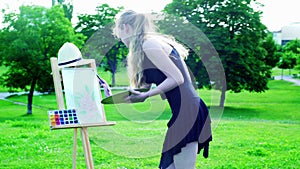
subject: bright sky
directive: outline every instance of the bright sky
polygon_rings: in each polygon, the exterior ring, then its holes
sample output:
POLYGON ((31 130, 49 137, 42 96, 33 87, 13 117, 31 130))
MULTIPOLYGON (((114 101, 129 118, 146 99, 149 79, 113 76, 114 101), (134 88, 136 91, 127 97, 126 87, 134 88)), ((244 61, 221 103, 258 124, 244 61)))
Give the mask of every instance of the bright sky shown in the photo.
MULTIPOLYGON (((263 23, 267 26, 270 31, 276 31, 280 30, 282 26, 288 25, 294 22, 300 22, 299 1, 297 0, 257 0, 266 6, 260 9, 263 11, 263 16, 261 19, 263 23)), ((163 9, 165 5, 171 2, 173 0, 90 0, 86 1, 80 0, 73 0, 74 10, 74 15, 79 14, 93 13, 95 11, 95 7, 103 3, 107 3, 112 7, 124 6, 126 10, 127 9, 132 9, 139 12, 145 12, 145 13, 153 11, 157 12, 163 9)), ((52 0, 1 0, 0 5, 0 9, 6 8, 8 5, 10 9, 17 9, 22 4, 30 5, 28 4, 42 5, 47 7, 51 7, 52 0)))
POLYGON ((288 25, 295 22, 300 22, 299 0, 260 0, 258 1, 265 5, 264 9, 263 7, 262 9, 263 13, 263 17, 261 19, 262 23, 263 23, 272 31, 277 31, 281 29, 281 27, 288 25))

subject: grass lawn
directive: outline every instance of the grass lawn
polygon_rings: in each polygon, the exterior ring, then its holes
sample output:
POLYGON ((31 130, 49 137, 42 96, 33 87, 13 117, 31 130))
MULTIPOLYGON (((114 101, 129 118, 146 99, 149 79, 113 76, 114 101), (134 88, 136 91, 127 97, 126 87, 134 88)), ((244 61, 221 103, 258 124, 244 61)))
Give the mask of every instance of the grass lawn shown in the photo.
MULTIPOLYGON (((197 161, 197 168, 217 169, 226 168, 230 169, 235 168, 299 168, 300 164, 300 94, 300 87, 284 81, 272 81, 268 84, 270 89, 264 93, 255 93, 243 92, 238 94, 227 92, 226 105, 221 119, 213 118, 213 135, 214 139, 210 147, 210 157, 206 159, 199 155, 197 161)), ((33 116, 26 116, 26 106, 15 104, 11 102, 0 100, 0 146, 0 168, 14 169, 25 168, 49 168, 53 169, 60 168, 72 168, 72 151, 73 129, 59 130, 50 130, 47 115, 47 110, 57 108, 54 95, 34 96, 33 116)), ((108 169, 155 169, 159 163, 161 146, 170 112, 168 106, 162 107, 158 110, 151 109, 148 102, 134 105, 134 109, 141 113, 133 114, 129 113, 132 107, 124 106, 105 105, 106 116, 109 121, 116 121, 117 125, 110 127, 103 127, 89 128, 89 133, 95 168, 108 169), (159 114, 154 113, 161 110, 159 114), (140 112, 145 110, 147 113, 140 112)), ((85 168, 84 156, 80 140, 78 140, 77 168, 81 169, 85 168)), ((200 89, 199 93, 210 106, 210 91, 200 89)), ((9 98, 10 101, 26 102, 26 96, 17 96, 9 98)), ((154 98, 154 103, 163 104, 158 98, 154 98)))

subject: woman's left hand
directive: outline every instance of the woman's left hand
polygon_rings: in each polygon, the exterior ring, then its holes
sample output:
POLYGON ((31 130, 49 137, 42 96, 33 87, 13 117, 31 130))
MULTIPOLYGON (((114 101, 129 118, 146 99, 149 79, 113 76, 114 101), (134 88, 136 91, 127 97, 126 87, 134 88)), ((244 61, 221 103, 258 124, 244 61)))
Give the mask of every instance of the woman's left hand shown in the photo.
POLYGON ((129 90, 131 94, 127 97, 124 99, 130 103, 144 102, 149 96, 147 92, 142 92, 136 91, 133 89, 129 89, 129 90))

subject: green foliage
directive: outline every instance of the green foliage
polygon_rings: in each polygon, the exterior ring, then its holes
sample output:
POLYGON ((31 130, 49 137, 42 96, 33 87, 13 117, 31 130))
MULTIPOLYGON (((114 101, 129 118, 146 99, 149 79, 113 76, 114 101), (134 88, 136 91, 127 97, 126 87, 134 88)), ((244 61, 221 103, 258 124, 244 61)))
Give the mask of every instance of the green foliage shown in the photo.
MULTIPOLYGON (((9 13, 4 15, 4 22, 7 26, 0 32, 0 49, 1 63, 8 68, 8 71, 3 74, 3 85, 13 90, 19 88, 26 91, 30 90, 31 96, 34 90, 45 92, 53 89, 53 81, 51 76, 50 57, 55 57, 62 44, 68 41, 74 43, 80 47, 83 45, 85 37, 81 34, 74 32, 71 22, 66 18, 64 16, 64 12, 59 6, 55 6, 50 9, 37 6, 20 6, 20 14, 14 13, 9 13)), ((28 104, 31 105, 30 100, 30 94, 28 104)))
POLYGON ((264 39, 261 45, 266 51, 268 53, 265 56, 264 60, 265 64, 273 68, 276 66, 280 59, 280 55, 278 51, 278 49, 280 45, 276 45, 274 40, 272 34, 269 33, 265 40, 264 39))
POLYGON ((295 39, 295 40, 290 41, 285 45, 283 50, 286 51, 290 51, 294 53, 295 54, 300 54, 300 41, 299 39, 295 39))
MULTIPOLYGON (((274 56, 274 43, 267 36, 266 31, 266 27, 261 23, 260 18, 261 12, 253 10, 252 5, 255 1, 249 0, 238 1, 232 0, 217 0, 209 1, 199 0, 195 1, 189 0, 176 0, 169 4, 165 7, 165 11, 171 14, 183 17, 203 31, 212 43, 217 51, 222 61, 223 66, 225 70, 227 85, 227 89, 236 92, 240 92, 243 90, 261 92, 267 89, 267 84, 271 69, 278 56, 274 56)), ((216 81, 216 85, 222 88, 223 86, 221 82, 216 81)))
POLYGON ((112 76, 112 81, 111 85, 114 86, 115 84, 115 75, 117 71, 119 65, 122 64, 127 53, 128 52, 124 44, 120 42, 112 35, 111 31, 112 25, 114 22, 115 16, 123 9, 122 7, 114 8, 111 7, 107 4, 103 4, 96 7, 96 14, 82 14, 78 16, 79 21, 75 27, 76 31, 80 32, 87 36, 88 38, 82 51, 83 55, 88 58, 95 59, 97 65, 103 67, 105 71, 111 72, 112 76))
MULTIPOLYGON (((210 86, 209 72, 205 69, 211 66, 217 66, 217 64, 210 63, 208 58, 211 58, 211 56, 217 56, 214 50, 210 50, 213 48, 212 45, 205 35, 196 27, 192 24, 188 22, 182 17, 175 16, 166 14, 162 15, 163 20, 157 20, 156 23, 160 31, 165 34, 173 37, 187 48, 189 49, 189 54, 186 60, 185 60, 191 73, 196 81, 197 88, 201 88, 205 86, 210 86), (204 63, 201 59, 206 61, 204 63)), ((211 70, 215 68, 210 68, 211 70)), ((217 68, 214 70, 218 70, 217 68)))
POLYGON ((72 20, 73 10, 73 1, 71 0, 57 0, 59 4, 61 4, 64 11, 65 17, 68 18, 69 22, 70 21, 72 20))
POLYGON ((28 91, 27 87, 33 79, 37 79, 37 91, 45 91, 49 90, 53 83, 50 74, 51 70, 49 61, 50 57, 55 57, 59 48, 61 47, 64 42, 70 41, 79 46, 82 46, 84 37, 82 35, 74 33, 71 23, 64 17, 62 9, 56 6, 50 9, 34 6, 22 6, 20 9, 20 14, 8 14, 5 18, 5 23, 9 24, 3 31, 1 35, 1 45, 6 47, 1 49, 1 55, 5 66, 9 68, 8 72, 4 74, 5 82, 5 86, 13 88, 20 88, 28 91))
POLYGON ((297 59, 297 63, 295 67, 295 69, 300 70, 300 55, 298 55, 297 59))
POLYGON ((283 57, 281 58, 281 62, 279 63, 279 67, 283 69, 293 69, 294 67, 299 70, 300 70, 300 40, 298 39, 294 39, 296 40, 289 41, 283 48, 283 57))
POLYGON ((282 58, 281 56, 281 61, 279 62, 278 67, 284 69, 293 69, 296 64, 296 58, 295 53, 294 53, 291 51, 285 51, 283 54, 282 58))
POLYGON ((78 16, 78 20, 79 20, 76 26, 75 25, 75 30, 82 33, 89 38, 90 37, 98 30, 111 23, 113 23, 115 16, 124 8, 120 7, 116 9, 111 7, 107 4, 102 4, 101 6, 97 6, 96 9, 96 14, 81 14, 78 16))
POLYGON ((52 0, 52 7, 58 4, 64 11, 65 17, 68 18, 69 22, 70 21, 72 20, 73 12, 73 0, 52 0))

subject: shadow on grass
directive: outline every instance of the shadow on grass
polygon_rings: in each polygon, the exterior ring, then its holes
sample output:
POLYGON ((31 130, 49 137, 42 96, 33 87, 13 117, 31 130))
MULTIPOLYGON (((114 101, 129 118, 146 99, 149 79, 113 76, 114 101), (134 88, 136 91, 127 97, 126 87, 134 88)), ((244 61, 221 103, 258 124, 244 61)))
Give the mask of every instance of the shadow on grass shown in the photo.
POLYGON ((7 121, 44 121, 45 119, 48 120, 48 119, 38 116, 37 116, 33 114, 29 115, 25 113, 24 114, 20 114, 12 116, 0 117, 0 123, 7 121))
POLYGON ((239 119, 252 119, 259 118, 260 115, 260 111, 254 109, 248 108, 241 108, 233 107, 227 106, 229 107, 225 107, 224 110, 222 117, 222 118, 239 119))
MULTIPOLYGON (((0 122, 3 122, 7 120, 28 120, 32 121, 37 120, 47 120, 47 110, 50 108, 40 107, 36 107, 36 110, 32 115, 26 114, 26 108, 23 106, 16 106, 12 103, 5 103, 7 104, 2 106, 9 106, 6 110, 1 112, 0 117, 0 122)), ((112 121, 128 121, 132 120, 143 121, 168 120, 171 118, 171 110, 167 105, 162 113, 152 112, 142 112, 139 114, 130 114, 133 119, 129 119, 125 116, 120 113, 115 109, 109 108, 105 111, 107 120, 112 121)), ((260 112, 254 109, 241 107, 230 107, 224 107, 224 110, 216 107, 209 107, 211 117, 221 119, 225 118, 226 119, 258 119, 260 116, 260 112)))
MULTIPOLYGON (((229 119, 258 119, 260 116, 260 111, 254 109, 248 108, 227 107, 226 106, 223 110, 217 107, 210 108, 212 107, 208 107, 210 111, 210 115, 212 119, 224 119, 222 118, 229 119)), ((162 113, 157 117, 155 117, 151 118, 151 112, 145 113, 141 113, 144 114, 137 117, 141 120, 147 120, 151 119, 156 120, 169 120, 171 117, 171 110, 168 108, 166 108, 163 113, 162 113)), ((114 112, 115 113, 109 113, 109 111, 106 111, 107 117, 108 119, 116 121, 130 121, 130 119, 125 118, 127 117, 122 116, 122 114, 114 112)))

